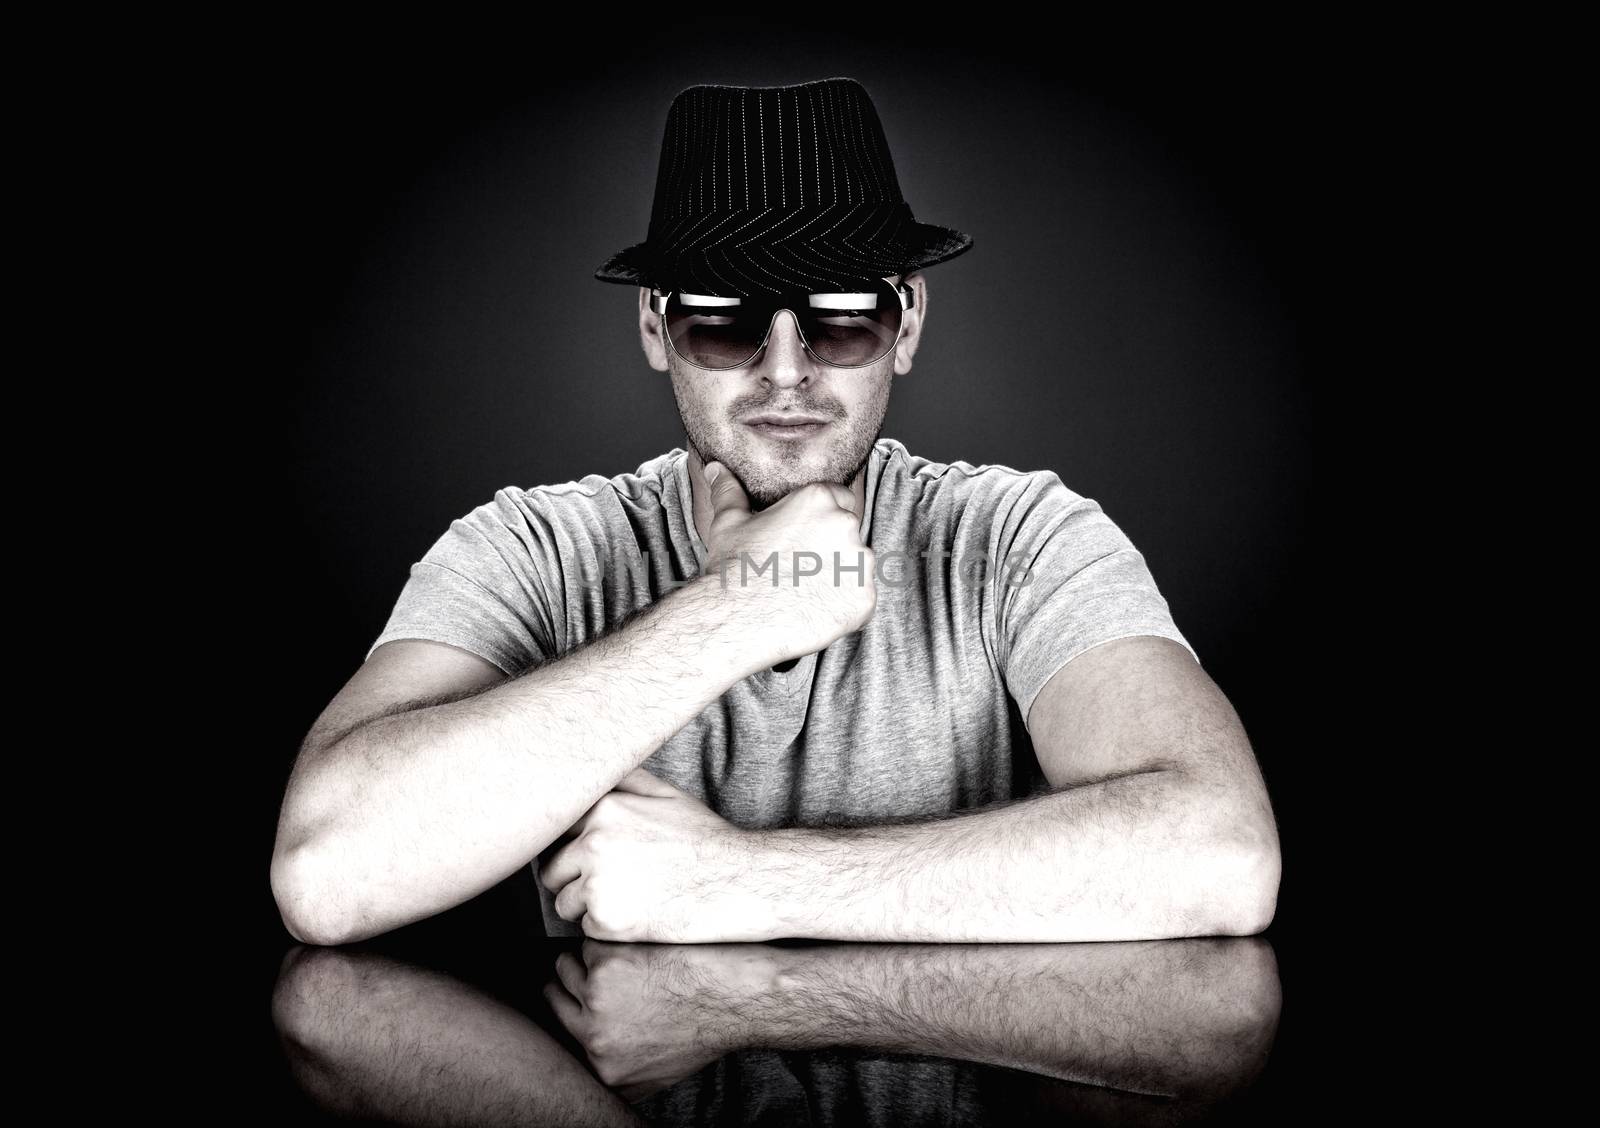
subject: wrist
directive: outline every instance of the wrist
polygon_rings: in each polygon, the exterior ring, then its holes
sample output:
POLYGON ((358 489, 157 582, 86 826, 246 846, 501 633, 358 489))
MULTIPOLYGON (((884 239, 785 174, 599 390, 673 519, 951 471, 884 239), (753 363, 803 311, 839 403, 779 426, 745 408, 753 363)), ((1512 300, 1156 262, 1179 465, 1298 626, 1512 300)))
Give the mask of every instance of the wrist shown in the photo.
POLYGON ((766 939, 815 936, 812 928, 817 918, 817 891, 810 879, 805 854, 799 847, 804 831, 789 828, 740 832, 746 836, 741 844, 742 871, 758 901, 753 910, 766 939))
POLYGON ((738 1035, 748 1047, 799 1049, 851 1043, 851 1029, 861 1021, 859 979, 852 981, 848 974, 851 967, 859 969, 858 954, 849 946, 821 945, 810 947, 764 945, 752 947, 760 959, 745 973, 746 988, 739 1011, 743 1025, 738 1035))
POLYGON ((768 1045, 781 1034, 787 1013, 786 994, 795 990, 788 969, 791 964, 789 953, 783 948, 757 943, 682 944, 683 960, 694 969, 692 973, 673 979, 680 996, 691 1001, 696 1010, 695 1026, 705 1047, 723 1053, 768 1045))
POLYGON ((736 907, 737 921, 731 922, 736 940, 746 943, 760 943, 790 935, 788 901, 782 875, 774 872, 771 856, 765 845, 771 832, 731 828, 722 840, 718 853, 719 863, 715 880, 725 889, 737 892, 736 907))
POLYGON ((682 596, 682 611, 696 636, 705 640, 704 650, 728 661, 738 672, 737 680, 782 661, 785 656, 776 653, 772 644, 775 633, 767 627, 757 607, 753 606, 736 582, 725 584, 717 571, 711 571, 689 581, 679 590, 682 596))

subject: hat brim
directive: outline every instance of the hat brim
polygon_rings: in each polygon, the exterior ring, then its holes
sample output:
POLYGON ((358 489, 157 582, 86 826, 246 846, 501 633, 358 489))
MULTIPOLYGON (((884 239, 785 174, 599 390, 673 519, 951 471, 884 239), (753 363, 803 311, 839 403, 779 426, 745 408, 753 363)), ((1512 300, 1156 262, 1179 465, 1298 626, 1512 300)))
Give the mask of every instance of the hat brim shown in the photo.
MULTIPOLYGON (((903 277, 916 270, 952 259, 970 249, 974 242, 970 235, 941 225, 913 222, 907 226, 904 241, 915 248, 910 256, 899 259, 900 269, 882 271, 883 274, 898 273, 903 277)), ((595 273, 596 280, 630 285, 655 286, 671 280, 662 276, 667 273, 651 253, 648 242, 640 242, 613 254, 595 273)), ((876 272, 863 267, 863 277, 876 272)))

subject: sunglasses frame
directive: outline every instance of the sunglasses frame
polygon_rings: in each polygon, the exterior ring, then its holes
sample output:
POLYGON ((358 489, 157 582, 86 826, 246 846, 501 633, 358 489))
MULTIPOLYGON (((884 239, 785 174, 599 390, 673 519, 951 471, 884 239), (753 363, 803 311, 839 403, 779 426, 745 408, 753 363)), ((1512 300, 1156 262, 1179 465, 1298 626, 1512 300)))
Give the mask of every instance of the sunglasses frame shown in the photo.
MULTIPOLYGON (((667 303, 674 294, 695 299, 694 304, 713 308, 739 306, 744 299, 653 289, 649 299, 650 309, 661 316, 663 335, 673 353, 686 364, 708 371, 729 371, 747 366, 764 352, 777 314, 790 307, 782 306, 775 308, 759 343, 749 356, 735 364, 714 368, 699 364, 685 357, 676 349, 666 322, 667 303)), ((894 350, 904 332, 905 320, 903 314, 915 307, 915 291, 903 282, 891 283, 886 277, 879 280, 892 288, 899 301, 902 315, 895 338, 884 351, 870 361, 854 365, 841 365, 827 360, 813 351, 803 329, 798 330, 802 346, 815 361, 830 368, 852 369, 865 368, 877 363, 894 350)), ((858 292, 807 293, 807 309, 856 308, 861 304, 845 300, 859 296, 858 292)), ((787 299, 795 295, 781 295, 787 299)))

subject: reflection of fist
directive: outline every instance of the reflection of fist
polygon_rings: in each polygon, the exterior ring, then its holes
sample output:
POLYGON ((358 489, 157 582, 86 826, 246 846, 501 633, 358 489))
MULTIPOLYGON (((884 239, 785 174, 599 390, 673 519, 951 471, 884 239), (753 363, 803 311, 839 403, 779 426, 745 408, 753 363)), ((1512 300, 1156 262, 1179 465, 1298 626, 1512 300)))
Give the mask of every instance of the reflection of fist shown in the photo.
POLYGON ((572 826, 537 876, 555 896, 555 910, 562 919, 579 923, 586 936, 603 940, 675 943, 764 940, 775 936, 773 910, 751 886, 752 833, 737 828, 691 796, 638 767, 599 800, 572 826))
POLYGON ((547 983, 544 993, 558 1019, 582 1045, 599 1079, 632 1103, 669 1086, 748 1042, 740 1002, 770 989, 777 968, 773 949, 749 945, 677 945, 617 944, 585 940, 580 957, 563 952, 555 963, 559 982, 547 983))
POLYGON ((751 613, 772 646, 768 666, 820 650, 842 636, 859 629, 872 617, 877 601, 874 552, 860 538, 860 516, 852 490, 833 483, 812 483, 798 488, 758 514, 751 514, 747 497, 736 477, 718 462, 707 463, 712 515, 707 540, 707 574, 719 573, 726 592, 747 600, 751 613))

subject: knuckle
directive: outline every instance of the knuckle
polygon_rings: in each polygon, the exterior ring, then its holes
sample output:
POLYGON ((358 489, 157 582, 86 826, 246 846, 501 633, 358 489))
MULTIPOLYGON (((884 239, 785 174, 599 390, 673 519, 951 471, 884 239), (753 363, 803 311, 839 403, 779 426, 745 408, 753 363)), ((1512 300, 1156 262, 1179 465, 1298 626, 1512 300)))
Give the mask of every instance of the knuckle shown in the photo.
POLYGON ((585 1048, 598 1077, 606 1086, 615 1086, 626 1078, 623 1062, 616 1056, 615 1041, 608 1036, 602 1036, 585 1048))
POLYGON ((586 860, 592 865, 601 861, 613 858, 617 851, 619 836, 607 828, 602 827, 589 831, 586 837, 585 848, 586 860))
POLYGON ((593 935, 608 939, 623 939, 632 922, 628 909, 609 884, 590 878, 586 899, 588 923, 594 928, 593 935))
POLYGON ((602 994, 614 989, 623 978, 614 962, 605 961, 590 968, 588 981, 592 992, 602 994))
POLYGON ((570 883, 556 898, 554 904, 555 911, 559 917, 570 922, 575 919, 575 897, 571 892, 573 887, 570 883))

